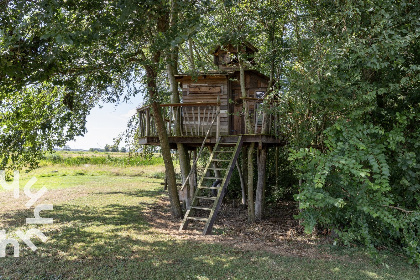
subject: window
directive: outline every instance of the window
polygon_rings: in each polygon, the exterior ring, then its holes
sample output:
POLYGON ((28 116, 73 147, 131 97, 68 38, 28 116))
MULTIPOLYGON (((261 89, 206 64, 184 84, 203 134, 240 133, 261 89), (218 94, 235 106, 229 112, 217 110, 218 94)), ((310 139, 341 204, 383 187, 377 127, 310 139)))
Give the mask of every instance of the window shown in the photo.
POLYGON ((257 127, 262 125, 263 113, 263 108, 262 103, 256 103, 255 118, 255 124, 257 127))
POLYGON ((263 99, 265 95, 265 92, 263 91, 256 91, 255 93, 255 97, 259 99, 263 99))

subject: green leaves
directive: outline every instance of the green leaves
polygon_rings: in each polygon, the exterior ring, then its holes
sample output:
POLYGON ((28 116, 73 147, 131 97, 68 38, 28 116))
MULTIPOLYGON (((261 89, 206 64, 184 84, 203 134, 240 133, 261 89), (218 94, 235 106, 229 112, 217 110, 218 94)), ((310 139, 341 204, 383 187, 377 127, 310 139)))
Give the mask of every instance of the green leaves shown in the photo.
MULTIPOLYGON (((315 220, 320 226, 333 227, 341 230, 341 237, 348 241, 355 240, 373 248, 376 244, 389 244, 391 240, 405 248, 414 262, 420 263, 418 241, 420 237, 419 226, 410 222, 419 213, 420 157, 420 129, 418 124, 420 120, 420 46, 419 42, 420 8, 411 1, 376 1, 342 2, 310 2, 301 10, 306 17, 294 25, 303 27, 298 36, 310 38, 313 44, 305 46, 305 51, 294 52, 295 58, 285 67, 289 83, 279 109, 283 117, 281 121, 287 133, 292 149, 290 158, 294 163, 302 184, 296 197, 303 209, 302 218, 311 217, 308 225, 313 226, 315 220), (319 148, 319 152, 303 149, 311 146, 319 148)), ((303 38, 297 45, 303 47, 303 38)))

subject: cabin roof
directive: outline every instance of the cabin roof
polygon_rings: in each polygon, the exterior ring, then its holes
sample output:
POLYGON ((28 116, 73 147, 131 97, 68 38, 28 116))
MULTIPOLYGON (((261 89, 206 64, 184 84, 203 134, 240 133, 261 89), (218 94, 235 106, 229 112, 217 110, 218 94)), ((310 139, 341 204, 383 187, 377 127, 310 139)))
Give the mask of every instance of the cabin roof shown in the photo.
MULTIPOLYGON (((234 71, 227 72, 225 71, 208 71, 210 72, 206 72, 198 73, 197 76, 215 76, 220 75, 227 76, 233 73, 234 71)), ((176 73, 175 78, 189 77, 192 77, 192 75, 188 74, 177 74, 176 73)))
MULTIPOLYGON (((206 76, 231 76, 237 74, 235 73, 239 73, 239 71, 235 70, 237 71, 213 71, 200 73, 195 76, 197 77, 201 77, 206 78, 206 76)), ((269 80, 269 77, 263 74, 256 70, 248 69, 243 71, 245 71, 245 73, 251 73, 261 77, 264 79, 269 80)), ((192 75, 188 74, 178 74, 174 77, 178 80, 180 80, 184 78, 192 77, 192 75)))
MULTIPOLYGON (((247 41, 246 41, 242 43, 241 44, 254 53, 259 51, 258 50, 258 49, 249 42, 247 41)), ((218 51, 222 48, 222 45, 217 45, 211 50, 211 54, 217 54, 218 51)), ((224 48, 229 48, 229 46, 232 46, 233 48, 233 45, 229 43, 230 44, 227 44, 223 45, 224 48)))

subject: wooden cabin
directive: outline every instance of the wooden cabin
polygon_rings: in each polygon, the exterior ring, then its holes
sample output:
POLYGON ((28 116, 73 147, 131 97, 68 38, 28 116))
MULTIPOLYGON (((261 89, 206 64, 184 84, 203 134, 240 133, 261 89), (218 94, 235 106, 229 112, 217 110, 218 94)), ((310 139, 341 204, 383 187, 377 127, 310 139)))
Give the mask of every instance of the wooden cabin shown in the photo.
MULTIPOLYGON (((262 105, 268 87, 269 77, 255 70, 249 69, 245 70, 245 82, 247 97, 242 97, 240 86, 240 74, 237 56, 239 52, 246 53, 248 65, 254 65, 253 57, 257 49, 247 42, 237 49, 230 44, 223 47, 219 46, 213 50, 214 62, 218 67, 218 71, 202 73, 197 76, 193 76, 185 74, 176 75, 176 79, 180 84, 182 104, 162 104, 163 113, 167 123, 169 139, 174 149, 176 143, 184 143, 193 147, 201 144, 209 129, 208 145, 214 144, 219 136, 235 136, 243 134, 248 134, 244 139, 245 143, 250 142, 263 142, 267 144, 274 144, 278 143, 276 128, 271 126, 268 134, 261 134, 263 120, 262 105), (243 103, 246 99, 254 125, 254 131, 246 132, 243 111, 243 103), (178 133, 176 133, 177 117, 181 115, 180 119, 178 133)), ((140 121, 140 144, 159 145, 149 106, 138 109, 140 121)))

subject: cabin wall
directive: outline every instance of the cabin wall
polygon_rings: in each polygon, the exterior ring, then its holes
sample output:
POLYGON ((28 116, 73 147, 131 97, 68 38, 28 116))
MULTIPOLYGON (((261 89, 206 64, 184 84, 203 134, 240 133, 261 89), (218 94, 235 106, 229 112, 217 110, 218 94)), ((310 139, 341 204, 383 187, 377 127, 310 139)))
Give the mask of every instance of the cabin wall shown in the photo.
MULTIPOLYGON (((182 97, 183 103, 217 103, 219 98, 220 105, 220 135, 227 135, 229 130, 228 127, 228 81, 226 75, 207 75, 198 77, 197 80, 193 80, 189 77, 182 79, 180 85, 182 89, 182 97)), ((198 108, 200 109, 200 115, 203 116, 201 125, 205 135, 205 133, 213 119, 214 115, 211 111, 210 113, 211 108, 206 106, 201 106, 199 107, 183 107, 183 120, 185 129, 187 132, 193 130, 197 123, 198 108)), ((215 122, 211 135, 215 136, 216 128, 216 124, 215 122)))
MULTIPOLYGON (((184 76, 178 79, 182 90, 182 103, 216 103, 219 97, 220 105, 220 135, 232 135, 245 134, 245 123, 243 113, 243 101, 239 79, 239 70, 228 74, 204 75, 199 76, 195 79, 189 76, 184 76)), ((262 116, 258 108, 262 102, 268 87, 268 77, 265 76, 254 70, 245 70, 245 78, 247 98, 250 113, 253 118, 252 122, 257 124, 254 130, 250 134, 261 133, 262 123, 262 116)), ((204 135, 215 115, 211 112, 214 108, 204 106, 184 107, 183 108, 183 127, 186 135, 198 135, 193 131, 199 131, 199 135, 204 135), (202 117, 199 121, 198 114, 202 117)), ((216 125, 210 135, 214 136, 216 125)))
MULTIPOLYGON (((252 133, 261 133, 262 119, 259 114, 255 114, 255 110, 258 110, 258 107, 262 102, 268 87, 268 78, 255 71, 245 71, 245 86, 248 99, 249 110, 251 115, 254 116, 253 123, 257 123, 256 130, 252 133)), ((240 83, 240 76, 239 72, 236 72, 229 77, 230 84, 230 89, 229 98, 232 100, 229 111, 232 112, 229 121, 230 125, 229 130, 230 135, 245 134, 245 123, 243 113, 243 101, 240 83)))

